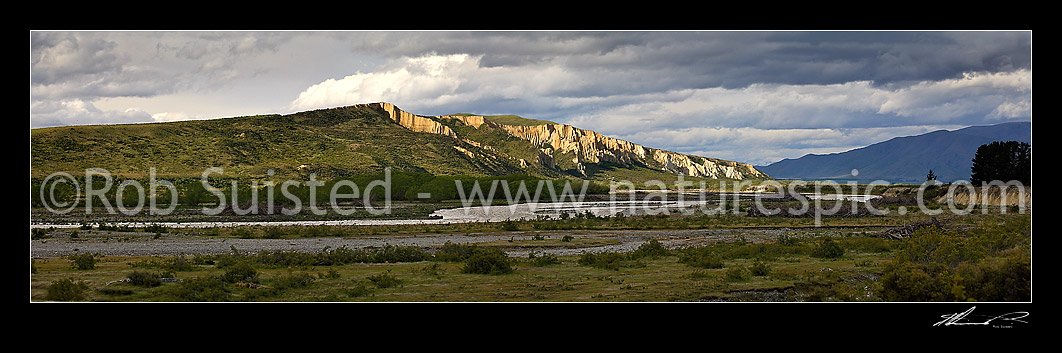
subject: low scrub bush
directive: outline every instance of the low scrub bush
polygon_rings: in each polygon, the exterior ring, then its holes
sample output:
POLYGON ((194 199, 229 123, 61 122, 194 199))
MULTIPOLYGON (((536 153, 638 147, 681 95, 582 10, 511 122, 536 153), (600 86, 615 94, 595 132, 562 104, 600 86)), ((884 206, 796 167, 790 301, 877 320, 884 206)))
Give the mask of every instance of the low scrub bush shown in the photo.
POLYGON ((752 276, 769 276, 771 269, 770 265, 764 262, 760 261, 755 261, 749 269, 752 276))
POLYGON ((158 286, 162 284, 161 278, 162 276, 156 273, 152 273, 141 271, 132 271, 127 277, 130 284, 137 286, 150 287, 154 287, 158 286))
POLYGON ((83 254, 69 255, 68 258, 72 261, 71 268, 79 270, 88 270, 95 269, 96 264, 98 260, 103 255, 88 253, 83 254))
POLYGON ((399 279, 388 271, 387 272, 373 275, 366 278, 371 282, 378 288, 388 288, 400 286, 404 282, 399 279))
POLYGON ((937 227, 925 227, 915 230, 909 238, 903 240, 894 258, 886 264, 876 289, 879 296, 885 301, 1031 301, 1031 252, 1029 219, 1025 217, 1012 217, 1000 221, 994 220, 968 230, 950 230, 937 227))
POLYGON ((652 239, 647 242, 640 245, 631 255, 635 257, 650 257, 652 258, 670 255, 670 251, 665 247, 657 239, 652 239))
POLYGON ((474 244, 470 245, 464 244, 455 244, 448 241, 434 253, 433 257, 435 261, 452 262, 463 262, 478 252, 482 250, 474 244))
POLYGON ((345 290, 346 294, 351 297, 360 297, 372 294, 372 289, 368 287, 365 283, 358 282, 352 287, 345 290))
POLYGON ((37 240, 50 238, 50 237, 49 233, 50 229, 38 228, 35 228, 31 229, 31 239, 33 240, 37 240))
POLYGON ((81 301, 86 299, 86 293, 89 288, 85 282, 81 281, 74 281, 70 279, 61 279, 54 282, 47 287, 47 293, 44 298, 45 300, 54 301, 81 301))
POLYGON ((204 302, 220 302, 232 300, 231 285, 218 276, 207 276, 209 277, 195 278, 183 281, 171 291, 172 295, 181 301, 204 302))
POLYGON ((744 281, 749 279, 751 274, 749 270, 742 266, 735 266, 727 269, 725 273, 725 277, 728 282, 733 282, 744 281))
POLYGON ((273 279, 273 283, 276 289, 280 290, 292 288, 304 288, 310 286, 314 280, 314 276, 308 273, 290 273, 277 277, 273 279))
POLYGON ((241 261, 226 269, 225 273, 221 276, 221 280, 228 283, 247 282, 254 283, 258 283, 258 272, 249 262, 241 261))
POLYGON ((462 273, 484 274, 497 275, 510 273, 514 271, 512 267, 512 260, 502 251, 498 249, 483 249, 474 253, 465 261, 465 265, 462 269, 462 273))
POLYGON ((678 262, 693 267, 708 269, 714 269, 723 268, 724 265, 722 257, 718 255, 716 251, 709 247, 694 247, 692 248, 685 248, 678 252, 678 262))
POLYGON ((619 270, 627 259, 629 258, 624 254, 613 252, 583 252, 578 260, 578 264, 598 268, 612 270, 619 270))
POLYGON ((822 241, 811 251, 811 257, 832 259, 843 257, 845 251, 842 247, 832 240, 827 238, 822 241))
POLYGON ((540 267, 557 264, 562 263, 557 256, 550 254, 544 254, 540 255, 535 253, 535 251, 531 251, 528 255, 528 262, 531 266, 540 267))
POLYGON ((129 264, 135 268, 149 268, 175 272, 192 271, 196 269, 195 263, 201 260, 201 256, 197 254, 197 258, 190 260, 185 255, 178 255, 171 258, 156 258, 148 259, 129 264))
POLYGON ((316 253, 279 250, 281 251, 271 251, 265 250, 253 255, 241 253, 235 249, 230 253, 215 256, 212 258, 201 257, 195 261, 213 261, 218 268, 225 268, 242 261, 273 268, 286 267, 334 266, 358 263, 391 263, 424 261, 431 258, 431 254, 419 248, 412 246, 396 246, 387 244, 381 247, 375 247, 356 249, 351 249, 344 247, 333 249, 327 248, 316 253))

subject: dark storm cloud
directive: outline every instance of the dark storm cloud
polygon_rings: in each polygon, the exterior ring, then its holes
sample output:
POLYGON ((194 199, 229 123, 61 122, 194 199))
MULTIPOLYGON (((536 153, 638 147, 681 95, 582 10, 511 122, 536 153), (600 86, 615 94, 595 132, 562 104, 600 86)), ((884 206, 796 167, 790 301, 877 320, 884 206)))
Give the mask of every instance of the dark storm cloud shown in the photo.
POLYGON ((588 87, 578 95, 614 94, 608 90, 619 82, 628 82, 625 88, 649 91, 662 89, 723 87, 738 88, 759 83, 797 84, 828 84, 870 80, 879 85, 961 77, 964 72, 992 72, 1028 69, 1031 61, 1031 37, 1028 32, 665 32, 443 32, 351 33, 355 49, 397 56, 415 57, 433 53, 443 55, 460 53, 483 56, 479 64, 485 67, 534 65, 547 62, 564 66, 575 72, 595 72, 603 75, 601 84, 588 87))
POLYGON ((848 129, 861 140, 939 128, 1031 119, 1031 32, 927 32, 731 31, 421 32, 35 32, 31 33, 31 125, 63 125, 67 116, 79 123, 218 117, 257 113, 280 113, 387 100, 415 114, 511 114, 566 123, 666 149, 724 154, 717 157, 760 161, 829 151, 858 143, 839 132, 848 129))

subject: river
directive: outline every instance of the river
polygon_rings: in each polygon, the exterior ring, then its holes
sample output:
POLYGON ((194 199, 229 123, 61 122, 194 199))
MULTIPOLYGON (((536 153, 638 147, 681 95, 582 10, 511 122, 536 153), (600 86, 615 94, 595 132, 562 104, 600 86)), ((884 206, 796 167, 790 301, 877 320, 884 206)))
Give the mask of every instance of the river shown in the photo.
MULTIPOLYGON (((426 219, 359 219, 337 220, 261 221, 145 222, 106 222, 110 226, 142 227, 152 225, 158 225, 170 228, 199 228, 245 226, 337 225, 341 226, 362 225, 442 224, 476 222, 501 222, 509 220, 544 219, 554 219, 573 216, 589 212, 595 216, 662 214, 683 211, 724 212, 731 211, 735 197, 739 200, 748 200, 760 195, 765 198, 775 194, 733 193, 720 197, 703 199, 698 198, 666 200, 662 197, 658 199, 651 197, 641 200, 594 201, 580 202, 540 202, 509 205, 471 206, 437 210, 426 219)), ((863 202, 880 196, 873 195, 822 194, 802 194, 809 199, 835 200, 840 199, 863 202)), ((81 224, 64 224, 34 223, 31 218, 30 228, 79 228, 81 224)))

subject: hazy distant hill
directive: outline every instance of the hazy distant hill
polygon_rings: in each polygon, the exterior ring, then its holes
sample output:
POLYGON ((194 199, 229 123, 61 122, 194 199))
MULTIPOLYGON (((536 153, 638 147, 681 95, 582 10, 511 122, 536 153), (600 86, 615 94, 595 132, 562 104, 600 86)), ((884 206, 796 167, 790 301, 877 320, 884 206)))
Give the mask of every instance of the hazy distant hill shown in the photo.
POLYGON ((969 180, 971 161, 978 147, 993 141, 1019 141, 1031 144, 1031 122, 1014 122, 987 126, 975 126, 951 131, 941 130, 915 136, 901 137, 840 153, 820 155, 811 154, 795 159, 787 159, 756 168, 775 178, 813 180, 821 179, 860 180, 884 180, 892 182, 922 182, 931 169, 940 181, 969 180), (859 172, 857 178, 850 175, 854 168, 859 172))
POLYGON ((705 179, 761 179, 767 177, 748 164, 690 155, 650 148, 567 125, 509 115, 485 116, 466 114, 423 116, 406 112, 389 103, 381 102, 287 114, 161 123, 56 127, 31 130, 31 176, 43 176, 59 171, 78 173, 88 168, 103 168, 114 174, 131 177, 144 177, 153 166, 159 176, 198 177, 209 167, 222 167, 226 176, 264 177, 270 169, 277 175, 304 176, 313 173, 320 179, 378 172, 387 166, 395 170, 443 175, 473 175, 480 176, 522 174, 551 178, 565 177, 604 180, 627 180, 674 179, 678 174, 705 179))

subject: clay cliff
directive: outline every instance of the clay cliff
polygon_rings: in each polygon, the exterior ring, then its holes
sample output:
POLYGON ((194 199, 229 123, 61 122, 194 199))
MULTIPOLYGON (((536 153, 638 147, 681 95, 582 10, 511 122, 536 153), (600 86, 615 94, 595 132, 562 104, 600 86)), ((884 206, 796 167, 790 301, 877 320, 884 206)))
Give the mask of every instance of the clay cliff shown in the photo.
MULTIPOLYGON (((538 163, 552 169, 560 158, 568 158, 581 172, 586 164, 607 162, 628 166, 638 164, 654 169, 672 173, 698 177, 735 179, 768 178, 766 174, 759 171, 749 164, 690 155, 645 147, 635 143, 606 136, 594 131, 586 130, 563 124, 511 125, 495 123, 482 116, 466 115, 420 116, 403 111, 390 103, 381 102, 369 104, 384 111, 396 123, 413 131, 445 135, 485 149, 494 149, 460 136, 437 119, 455 120, 478 129, 483 127, 501 129, 510 135, 527 141, 539 150, 538 163)), ((520 159, 520 165, 526 165, 527 161, 520 159)))

